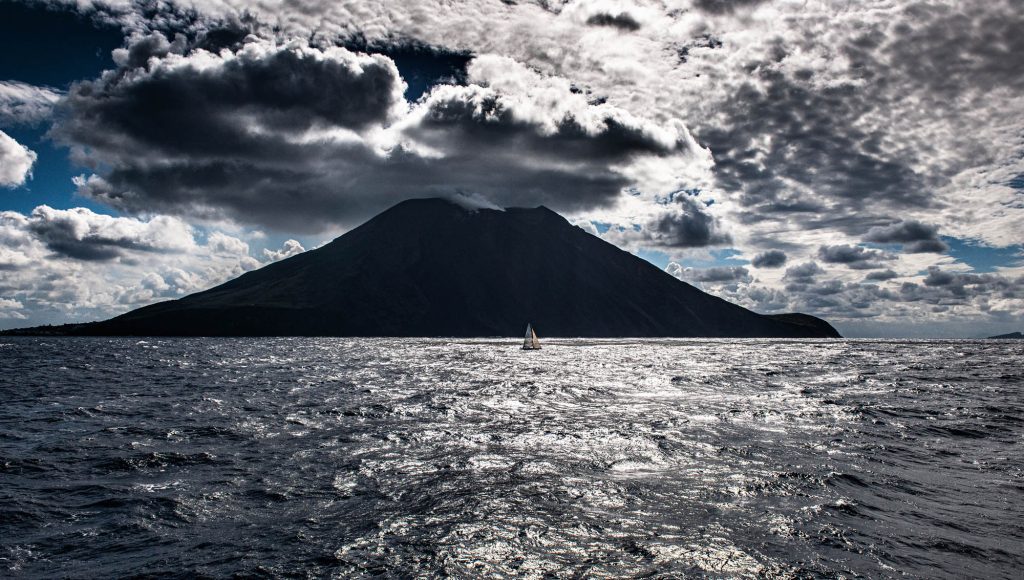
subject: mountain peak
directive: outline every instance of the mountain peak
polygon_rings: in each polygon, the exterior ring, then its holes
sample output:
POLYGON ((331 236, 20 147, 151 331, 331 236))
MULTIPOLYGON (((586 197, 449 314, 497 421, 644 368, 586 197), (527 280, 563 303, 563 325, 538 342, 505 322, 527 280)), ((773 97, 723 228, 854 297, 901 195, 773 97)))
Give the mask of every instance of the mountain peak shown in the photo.
POLYGON ((565 218, 545 207, 495 209, 446 198, 422 198, 403 201, 323 247, 277 262, 201 293, 142 308, 107 321, 74 328, 77 334, 168 335, 476 336, 514 336, 530 321, 542 336, 625 337, 838 337, 834 329, 825 322, 807 315, 763 316, 705 293, 669 275, 653 265, 571 225, 565 218))

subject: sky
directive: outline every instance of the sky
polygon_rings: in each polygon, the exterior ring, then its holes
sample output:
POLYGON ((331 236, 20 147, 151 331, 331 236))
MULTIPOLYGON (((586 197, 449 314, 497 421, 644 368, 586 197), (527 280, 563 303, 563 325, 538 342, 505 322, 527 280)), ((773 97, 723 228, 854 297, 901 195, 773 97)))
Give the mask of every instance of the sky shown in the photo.
POLYGON ((849 337, 978 337, 1024 329, 1024 57, 1024 14, 1011 0, 829 1, 801 0, 550 0, 258 1, 0 0, 0 328, 92 320, 202 290, 269 263, 320 246, 404 198, 461 195, 505 207, 546 205, 592 233, 713 294, 763 313, 804 312, 823 317, 849 337))

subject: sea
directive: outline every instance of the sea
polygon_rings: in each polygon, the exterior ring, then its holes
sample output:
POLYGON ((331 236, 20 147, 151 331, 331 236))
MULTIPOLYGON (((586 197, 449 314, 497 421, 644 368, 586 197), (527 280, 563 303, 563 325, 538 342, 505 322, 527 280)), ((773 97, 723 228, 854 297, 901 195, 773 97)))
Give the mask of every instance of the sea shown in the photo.
POLYGON ((730 340, 542 340, 542 351, 522 351, 519 340, 281 338, 257 339, 16 338, 0 338, 0 576, 18 578, 220 577, 691 578, 1021 578, 1024 556, 1024 341, 730 340))

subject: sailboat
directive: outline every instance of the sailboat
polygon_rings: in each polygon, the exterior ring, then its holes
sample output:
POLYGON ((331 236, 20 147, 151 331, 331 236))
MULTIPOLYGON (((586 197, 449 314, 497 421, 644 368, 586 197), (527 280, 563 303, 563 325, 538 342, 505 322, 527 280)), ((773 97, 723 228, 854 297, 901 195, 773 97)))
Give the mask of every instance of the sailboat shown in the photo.
POLYGON ((532 325, 528 323, 522 348, 524 350, 539 350, 541 347, 536 333, 532 327, 532 325))

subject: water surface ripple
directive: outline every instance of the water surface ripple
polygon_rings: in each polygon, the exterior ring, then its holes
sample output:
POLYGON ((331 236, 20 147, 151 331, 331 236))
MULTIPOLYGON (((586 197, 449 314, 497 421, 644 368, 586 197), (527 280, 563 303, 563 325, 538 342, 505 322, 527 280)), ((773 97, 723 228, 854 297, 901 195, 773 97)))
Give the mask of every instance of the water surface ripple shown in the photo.
POLYGON ((17 339, 0 339, 0 574, 18 577, 213 576, 289 576, 622 577, 1017 577, 1024 565, 1024 343, 1008 341, 548 340, 539 352, 522 352, 513 341, 298 339, 17 339))

